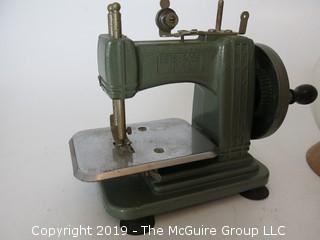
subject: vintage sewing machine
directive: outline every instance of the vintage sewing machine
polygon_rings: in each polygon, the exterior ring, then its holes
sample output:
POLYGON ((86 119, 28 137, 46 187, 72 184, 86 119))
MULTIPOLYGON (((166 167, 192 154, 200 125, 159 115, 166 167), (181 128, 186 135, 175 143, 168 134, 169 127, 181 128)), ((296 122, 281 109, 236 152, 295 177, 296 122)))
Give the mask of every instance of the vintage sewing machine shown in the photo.
POLYGON ((177 40, 135 42, 121 34, 121 24, 120 5, 115 3, 108 5, 109 34, 99 35, 98 52, 99 81, 102 88, 113 101, 113 113, 110 117, 110 128, 95 129, 82 131, 74 135, 70 141, 73 167, 75 177, 84 181, 101 183, 105 199, 105 208, 109 214, 121 220, 121 225, 126 226, 131 234, 142 234, 141 226, 154 226, 154 215, 186 207, 239 193, 248 198, 258 200, 268 197, 267 185, 269 173, 267 168, 248 153, 251 139, 260 139, 271 135, 280 127, 286 115, 289 103, 310 104, 317 96, 317 91, 311 85, 304 85, 290 91, 286 70, 279 56, 268 46, 254 43, 252 39, 242 36, 246 31, 249 13, 244 11, 241 15, 239 31, 221 30, 224 1, 219 0, 216 27, 207 31, 198 30, 171 32, 178 22, 178 16, 170 7, 169 0, 161 0, 161 8, 156 17, 156 23, 161 37, 177 37, 177 40), (125 99, 133 97, 137 92, 159 85, 183 82, 195 83, 192 120, 192 125, 181 119, 170 119, 126 125, 125 112, 125 99), (188 36, 199 36, 195 39, 186 39, 188 36))

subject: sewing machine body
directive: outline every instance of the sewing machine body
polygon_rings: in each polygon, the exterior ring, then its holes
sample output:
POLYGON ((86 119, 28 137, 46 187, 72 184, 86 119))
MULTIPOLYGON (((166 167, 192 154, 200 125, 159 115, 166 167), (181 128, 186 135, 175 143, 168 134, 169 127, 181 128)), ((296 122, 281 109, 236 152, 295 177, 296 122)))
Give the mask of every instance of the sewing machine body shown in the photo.
MULTIPOLYGON (((104 91, 113 99, 133 97, 139 91, 165 84, 188 82, 195 82, 192 123, 192 127, 198 130, 215 144, 214 152, 218 155, 214 158, 194 163, 189 163, 171 170, 155 169, 150 173, 139 176, 130 176, 118 179, 109 180, 103 183, 106 193, 107 209, 112 215, 122 219, 133 219, 165 212, 206 201, 223 197, 266 185, 268 178, 268 170, 248 153, 250 142, 253 116, 255 79, 255 43, 250 39, 242 36, 230 35, 206 36, 194 40, 174 41, 152 41, 134 42, 126 37, 115 40, 109 35, 99 35, 98 56, 100 83, 104 91), (187 182, 185 175, 188 171, 187 182)), ((131 144, 134 149, 136 144, 131 144)))
MULTIPOLYGON (((143 224, 153 226, 154 220, 152 216, 177 209, 240 193, 250 199, 260 200, 268 196, 267 184, 269 175, 268 169, 248 153, 251 139, 259 139, 273 134, 281 125, 286 115, 290 103, 308 104, 314 101, 318 93, 312 86, 304 85, 290 91, 287 72, 279 56, 270 48, 243 36, 246 31, 249 12, 242 12, 239 32, 221 29, 223 0, 219 0, 216 29, 205 31, 198 30, 171 32, 178 22, 178 17, 171 8, 168 0, 161 0, 161 9, 157 15, 156 20, 160 36, 178 37, 180 40, 146 41, 133 41, 121 33, 121 24, 120 5, 116 3, 108 5, 109 34, 100 34, 98 44, 98 59, 99 81, 101 87, 113 101, 113 113, 110 117, 110 127, 82 131, 74 135, 70 141, 70 145, 74 174, 79 180, 100 182, 104 193, 106 210, 113 216, 122 220, 123 224, 134 229, 143 224), (169 119, 125 125, 125 99, 133 97, 140 91, 166 84, 180 83, 190 82, 195 84, 193 102, 192 124, 180 119, 169 119), (185 39, 189 35, 198 36, 194 39, 185 39)), ((131 229, 132 234, 138 233, 131 229)))
POLYGON ((217 151, 221 154, 230 155, 230 152, 247 151, 250 138, 253 114, 255 75, 255 62, 254 55, 255 45, 251 39, 240 36, 220 36, 208 38, 200 38, 196 40, 178 41, 156 41, 134 42, 127 38, 116 40, 107 35, 100 35, 98 49, 98 56, 100 83, 111 99, 128 98, 133 97, 137 92, 145 89, 171 83, 192 82, 197 84, 194 94, 193 113, 193 126, 199 129, 218 145, 217 151))

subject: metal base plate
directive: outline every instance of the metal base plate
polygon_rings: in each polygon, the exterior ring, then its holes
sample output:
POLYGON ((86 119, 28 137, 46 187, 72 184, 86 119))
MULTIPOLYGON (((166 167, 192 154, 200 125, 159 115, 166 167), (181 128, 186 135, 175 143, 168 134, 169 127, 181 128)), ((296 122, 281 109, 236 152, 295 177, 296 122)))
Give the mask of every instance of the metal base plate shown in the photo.
POLYGON ((110 128, 104 128, 81 131, 75 134, 69 142, 70 146, 74 174, 76 178, 85 181, 101 181, 107 179, 139 173, 161 168, 202 160, 213 158, 216 156, 214 150, 216 147, 213 143, 197 130, 184 120, 176 119, 166 119, 129 125, 132 129, 132 133, 129 137, 134 153, 128 149, 119 149, 114 146, 112 134, 110 128))

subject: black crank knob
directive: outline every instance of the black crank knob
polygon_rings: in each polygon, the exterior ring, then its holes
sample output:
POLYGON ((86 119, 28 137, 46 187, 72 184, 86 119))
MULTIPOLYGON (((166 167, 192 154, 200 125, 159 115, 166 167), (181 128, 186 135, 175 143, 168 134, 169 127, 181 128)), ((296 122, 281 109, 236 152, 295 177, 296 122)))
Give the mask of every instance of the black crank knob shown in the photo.
POLYGON ((290 89, 291 97, 290 104, 296 103, 304 105, 310 104, 315 101, 318 95, 318 92, 316 88, 311 85, 305 84, 303 85, 301 85, 294 89, 295 90, 290 89))

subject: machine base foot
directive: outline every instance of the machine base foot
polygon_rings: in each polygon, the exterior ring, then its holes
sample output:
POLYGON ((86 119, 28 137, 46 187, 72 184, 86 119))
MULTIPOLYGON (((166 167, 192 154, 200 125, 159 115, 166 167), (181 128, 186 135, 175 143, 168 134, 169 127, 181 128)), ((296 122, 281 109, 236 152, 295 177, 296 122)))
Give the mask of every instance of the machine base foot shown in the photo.
MULTIPOLYGON (((238 194, 252 189, 256 189, 265 186, 268 181, 269 172, 267 168, 255 159, 253 163, 246 166, 228 170, 224 169, 217 173, 210 175, 212 179, 208 179, 208 176, 194 176, 195 183, 191 184, 182 180, 172 181, 161 189, 160 193, 155 192, 156 188, 152 189, 143 176, 136 174, 107 180, 101 182, 102 195, 104 199, 104 206, 107 212, 112 216, 121 220, 128 220, 143 219, 149 216, 154 216, 179 209, 238 194), (179 186, 182 190, 178 190, 179 186)), ((153 222, 148 221, 143 225, 152 225, 153 222)))
POLYGON ((144 234, 149 232, 149 229, 154 227, 155 223, 155 219, 154 216, 147 216, 149 217, 138 218, 140 219, 128 220, 120 220, 120 226, 121 228, 125 227, 126 228, 127 234, 132 235, 144 235, 144 234))
POLYGON ((267 187, 263 186, 265 187, 261 187, 253 189, 240 193, 240 195, 250 200, 256 200, 254 201, 262 200, 266 199, 269 195, 269 191, 267 187))

